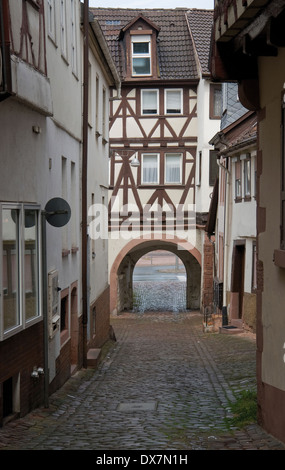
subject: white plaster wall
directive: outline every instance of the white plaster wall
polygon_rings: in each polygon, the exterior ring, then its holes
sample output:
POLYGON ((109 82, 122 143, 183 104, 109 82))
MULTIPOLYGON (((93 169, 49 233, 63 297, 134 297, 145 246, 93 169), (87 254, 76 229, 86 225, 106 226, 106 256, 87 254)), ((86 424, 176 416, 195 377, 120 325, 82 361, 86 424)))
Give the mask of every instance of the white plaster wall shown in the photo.
POLYGON ((198 86, 197 93, 197 114, 198 118, 197 120, 198 138, 196 158, 196 184, 198 181, 198 173, 199 169, 198 165, 198 161, 199 152, 202 152, 202 161, 201 182, 200 186, 196 186, 196 208, 197 212, 209 212, 210 200, 209 195, 213 192, 213 187, 209 185, 209 151, 215 148, 208 143, 211 139, 220 129, 220 120, 210 119, 209 117, 210 101, 210 81, 203 79, 201 79, 198 86))

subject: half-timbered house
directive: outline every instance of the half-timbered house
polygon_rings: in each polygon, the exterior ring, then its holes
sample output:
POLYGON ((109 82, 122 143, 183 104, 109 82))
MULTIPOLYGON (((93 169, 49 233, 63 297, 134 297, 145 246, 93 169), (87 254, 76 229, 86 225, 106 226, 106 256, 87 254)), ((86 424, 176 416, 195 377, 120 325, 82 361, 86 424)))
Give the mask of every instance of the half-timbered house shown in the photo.
MULTIPOLYGON (((197 230, 197 224, 204 228, 209 197, 213 183, 209 184, 210 138, 219 128, 220 111, 219 107, 220 85, 211 87, 207 65, 212 21, 212 11, 179 9, 156 9, 150 10, 93 8, 92 12, 99 21, 122 79, 121 95, 112 97, 110 103, 110 186, 109 209, 109 260, 111 295, 111 313, 132 308, 132 275, 135 264, 141 256, 155 249, 163 249, 173 252, 183 260, 187 274, 187 308, 199 309, 201 304, 201 281, 203 277, 203 230, 197 230), (196 170, 197 150, 200 154, 199 185, 200 195, 197 202, 197 185, 196 170)), ((212 280, 208 287, 212 291, 212 280)))

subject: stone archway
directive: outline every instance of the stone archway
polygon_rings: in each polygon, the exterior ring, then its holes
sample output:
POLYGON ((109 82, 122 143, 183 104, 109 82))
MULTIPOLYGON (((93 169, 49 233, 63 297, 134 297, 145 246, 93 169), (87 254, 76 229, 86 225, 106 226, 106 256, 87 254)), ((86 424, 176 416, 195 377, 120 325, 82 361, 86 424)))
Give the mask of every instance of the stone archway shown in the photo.
POLYGON ((187 279, 186 286, 186 309, 200 309, 201 275, 201 253, 187 241, 176 238, 169 240, 165 237, 161 239, 156 239, 152 238, 148 239, 144 238, 134 239, 129 242, 121 251, 117 256, 112 266, 110 273, 110 306, 111 314, 117 314, 125 310, 131 310, 133 306, 133 271, 137 262, 141 257, 149 252, 156 250, 165 250, 171 252, 179 257, 183 263, 185 267, 187 279))

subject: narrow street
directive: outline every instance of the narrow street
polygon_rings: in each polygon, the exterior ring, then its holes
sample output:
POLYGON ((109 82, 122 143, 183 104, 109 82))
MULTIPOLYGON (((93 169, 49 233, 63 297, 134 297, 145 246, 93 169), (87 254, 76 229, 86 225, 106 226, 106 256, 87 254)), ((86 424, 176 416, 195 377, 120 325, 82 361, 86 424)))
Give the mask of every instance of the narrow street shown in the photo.
POLYGON ((234 426, 231 406, 244 390, 255 390, 255 341, 250 335, 232 335, 203 332, 201 315, 197 312, 157 312, 141 314, 127 312, 111 319, 117 341, 110 344, 108 350, 103 351, 102 360, 97 370, 90 369, 79 371, 58 391, 50 397, 48 409, 38 409, 22 419, 11 422, 0 430, 0 450, 53 450, 144 451, 157 450, 161 451, 224 450, 284 450, 284 446, 270 436, 255 423, 251 424, 240 430, 234 426))

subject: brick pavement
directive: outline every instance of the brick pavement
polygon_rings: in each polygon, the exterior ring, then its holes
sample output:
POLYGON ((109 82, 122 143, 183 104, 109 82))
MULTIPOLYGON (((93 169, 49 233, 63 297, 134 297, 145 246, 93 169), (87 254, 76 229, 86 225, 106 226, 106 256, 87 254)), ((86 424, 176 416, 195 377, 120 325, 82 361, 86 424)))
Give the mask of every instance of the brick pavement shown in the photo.
POLYGON ((236 429, 232 423, 230 405, 242 390, 255 389, 255 341, 249 337, 203 332, 201 315, 197 312, 157 313, 141 314, 127 313, 111 319, 117 340, 104 349, 104 358, 96 370, 89 369, 78 372, 58 391, 49 398, 49 409, 38 409, 21 419, 11 422, 0 430, 0 450, 87 450, 147 451, 236 450, 285 450, 284 446, 254 423, 241 430, 236 429))

